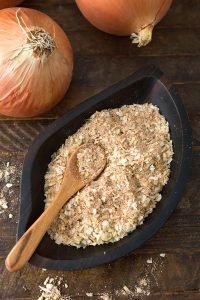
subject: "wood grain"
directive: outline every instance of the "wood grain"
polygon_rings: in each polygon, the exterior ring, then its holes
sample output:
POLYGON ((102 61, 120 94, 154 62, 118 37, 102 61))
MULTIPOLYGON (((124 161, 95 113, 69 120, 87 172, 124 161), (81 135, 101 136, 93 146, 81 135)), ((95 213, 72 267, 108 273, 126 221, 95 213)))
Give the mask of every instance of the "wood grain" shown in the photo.
POLYGON ((118 37, 109 35, 99 31, 92 27, 91 30, 86 32, 81 31, 75 32, 68 31, 66 27, 66 32, 68 35, 72 44, 75 54, 79 54, 81 55, 84 51, 84 55, 106 55, 113 56, 113 53, 117 53, 119 55, 124 55, 132 57, 134 59, 137 57, 142 57, 146 56, 150 57, 161 56, 175 57, 184 56, 198 56, 200 48, 200 28, 195 30, 193 29, 174 29, 170 31, 165 29, 155 28, 152 41, 148 47, 144 47, 140 48, 134 46, 128 37, 118 37), (185 42, 186 40, 190 41, 196 39, 195 48, 191 47, 191 44, 185 42), (81 37, 84 33, 84 39, 80 44, 81 37))
POLYGON ((70 288, 61 290, 65 294, 71 296, 71 299, 91 299, 86 296, 86 292, 94 293, 93 299, 98 299, 107 292, 113 299, 182 300, 195 300, 200 299, 200 208, 199 196, 200 176, 200 65, 200 20, 199 16, 200 6, 199 0, 181 0, 173 1, 172 7, 166 16, 156 27, 153 34, 153 41, 149 46, 139 49, 130 44, 129 37, 125 38, 112 36, 99 31, 87 22, 77 8, 73 0, 28 0, 22 5, 40 10, 48 14, 60 24, 71 40, 75 56, 75 65, 72 85, 61 103, 50 112, 32 119, 18 120, 0 116, 0 170, 4 170, 7 162, 16 169, 10 180, 13 186, 6 190, 4 180, 0 180, 0 190, 3 190, 8 202, 8 210, 0 216, 0 299, 9 300, 38 300, 39 290, 38 285, 42 284, 46 277, 63 276, 70 288), (10 274, 5 270, 4 261, 8 252, 14 244, 18 217, 19 199, 19 183, 21 174, 23 159, 34 138, 54 120, 75 105, 129 75, 146 64, 155 64, 160 67, 176 86, 187 110, 193 130, 194 144, 194 151, 189 178, 184 194, 176 210, 162 229, 144 245, 129 255, 110 264, 87 270, 82 270, 70 272, 63 272, 45 271, 28 265, 22 271, 15 274, 10 274), (131 296, 117 294, 125 284, 132 292, 138 285, 138 280, 145 276, 149 279, 150 295, 131 296), (159 253, 167 253, 165 258, 160 258, 159 253), (154 262, 150 265, 146 263, 149 257, 154 262), (12 219, 7 218, 9 213, 13 215, 12 219))
MULTIPOLYGON (((113 295, 114 299, 127 299, 129 298, 121 295, 117 298, 117 293, 121 294, 120 292, 125 285, 132 291, 139 285, 139 281, 142 277, 146 279, 151 293, 151 298, 147 297, 141 299, 154 299, 154 297, 166 299, 165 296, 179 296, 179 300, 183 295, 187 296, 200 295, 199 290, 199 268, 198 264, 199 258, 199 254, 194 254, 190 255, 181 253, 173 254, 168 254, 162 259, 159 254, 137 254, 127 256, 116 261, 110 265, 101 266, 93 269, 66 272, 58 271, 51 271, 41 272, 38 268, 28 265, 19 273, 11 274, 7 272, 3 266, 4 262, 0 259, 0 264, 4 277, 2 283, 2 299, 13 298, 13 293, 12 289, 15 289, 15 298, 28 298, 30 294, 37 296, 39 292, 38 286, 41 285, 47 276, 62 276, 69 286, 68 289, 61 288, 63 293, 76 299, 87 299, 86 293, 91 292, 99 299, 100 296, 106 293, 113 295), (148 264, 147 260, 152 257, 152 264, 148 264), (7 284, 10 284, 10 289, 6 288, 7 284), (188 278, 188 270, 190 270, 190 275, 188 278), (23 285, 24 289, 21 288, 23 285)), ((130 299, 139 299, 136 297, 129 297, 130 299)))

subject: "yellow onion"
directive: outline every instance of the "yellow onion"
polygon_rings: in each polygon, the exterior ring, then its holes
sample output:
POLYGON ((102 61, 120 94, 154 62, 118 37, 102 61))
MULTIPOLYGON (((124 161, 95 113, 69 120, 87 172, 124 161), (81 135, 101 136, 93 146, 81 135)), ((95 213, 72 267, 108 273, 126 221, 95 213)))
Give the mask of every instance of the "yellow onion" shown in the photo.
POLYGON ((22 0, 0 0, 0 9, 6 8, 8 7, 12 7, 20 4, 24 1, 22 0))
POLYGON ((32 9, 24 8, 7 8, 0 11, 0 113, 10 116, 23 117, 29 117, 38 115, 48 110, 57 104, 62 99, 68 88, 71 81, 73 66, 73 55, 70 43, 66 35, 57 23, 44 13, 32 9))
POLYGON ((164 16, 168 10, 173 0, 75 0, 80 10, 88 21, 92 23, 94 26, 103 31, 111 34, 123 36, 130 35, 133 43, 137 43, 138 47, 147 45, 151 41, 152 37, 152 32, 153 28, 164 16))

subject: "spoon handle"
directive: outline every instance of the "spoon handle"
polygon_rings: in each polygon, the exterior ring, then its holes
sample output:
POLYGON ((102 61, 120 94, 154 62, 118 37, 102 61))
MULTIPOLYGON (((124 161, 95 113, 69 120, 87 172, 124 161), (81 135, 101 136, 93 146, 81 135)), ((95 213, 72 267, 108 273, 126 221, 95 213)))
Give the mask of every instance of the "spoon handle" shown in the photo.
POLYGON ((39 244, 43 237, 58 213, 64 204, 81 188, 76 184, 72 181, 70 176, 66 187, 61 188, 58 194, 50 205, 41 215, 31 226, 17 242, 13 248, 8 255, 5 262, 6 267, 10 272, 14 272, 22 268, 30 258, 39 244))

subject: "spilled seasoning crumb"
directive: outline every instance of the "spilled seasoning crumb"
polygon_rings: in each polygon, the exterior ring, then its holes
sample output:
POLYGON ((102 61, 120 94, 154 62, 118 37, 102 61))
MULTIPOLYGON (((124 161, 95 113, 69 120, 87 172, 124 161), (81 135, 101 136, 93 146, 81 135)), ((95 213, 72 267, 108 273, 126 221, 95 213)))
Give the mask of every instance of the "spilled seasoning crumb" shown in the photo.
POLYGON ((39 286, 41 293, 40 298, 39 296, 38 300, 69 300, 72 299, 68 296, 62 296, 59 288, 61 284, 63 279, 61 278, 53 278, 47 277, 44 282, 43 285, 44 286, 39 286))
POLYGON ((138 296, 140 295, 142 296, 147 295, 147 297, 150 293, 150 281, 148 277, 147 278, 143 277, 144 278, 139 278, 139 279, 135 287, 134 295, 138 295, 138 296))
POLYGON ((102 294, 100 297, 102 300, 112 300, 112 297, 107 293, 102 294))
POLYGON ((137 276, 137 280, 134 282, 132 282, 131 287, 123 286, 123 288, 114 291, 115 296, 119 299, 125 299, 124 295, 125 296, 127 296, 131 299, 134 298, 139 299, 143 299, 143 297, 147 296, 151 295, 151 289, 156 285, 154 284, 159 285, 160 280, 162 280, 160 277, 163 271, 164 265, 163 260, 162 258, 158 256, 159 257, 154 257, 154 259, 152 259, 152 263, 148 264, 146 260, 144 265, 142 265, 140 271, 138 272, 142 274, 142 276, 141 277, 137 276))
POLYGON ((13 216, 9 211, 8 201, 7 200, 10 196, 12 192, 13 192, 11 188, 13 185, 12 181, 13 182, 16 181, 16 177, 17 169, 15 166, 10 165, 10 164, 8 161, 5 165, 5 163, 0 163, 0 214, 7 216, 8 218, 12 218, 13 216))
POLYGON ((150 264, 152 264, 153 260, 152 262, 152 258, 148 259, 147 258, 147 263, 150 264))
POLYGON ((89 297, 93 297, 93 293, 88 293, 87 291, 86 296, 89 297))
POLYGON ((58 288, 55 286, 51 284, 47 285, 49 286, 44 287, 40 287, 40 289, 42 292, 41 296, 37 299, 40 300, 61 300, 61 294, 58 288))
POLYGON ((123 289, 125 291, 126 295, 133 296, 133 292, 126 286, 124 286, 123 289))
POLYGON ((78 193, 64 206, 59 215, 53 223, 48 232, 57 244, 66 244, 78 247, 83 247, 117 241, 125 236, 130 232, 136 229, 153 210, 162 197, 161 190, 168 180, 170 172, 170 164, 173 154, 172 143, 170 140, 169 127, 164 117, 159 113, 159 109, 151 104, 134 105, 124 106, 118 109, 103 110, 92 115, 90 119, 74 134, 68 138, 65 143, 53 156, 45 177, 45 187, 46 207, 50 204, 53 198, 58 191, 64 174, 66 161, 74 147, 77 147, 84 143, 91 143, 101 145, 105 151, 107 162, 105 170, 97 180, 93 181, 78 193))
POLYGON ((163 258, 167 255, 164 253, 160 253, 160 257, 164 257, 163 258))
POLYGON ((87 144, 78 151, 77 156, 77 161, 78 169, 82 179, 86 182, 87 182, 91 181, 95 176, 96 178, 96 174, 99 174, 105 164, 105 152, 103 148, 97 145, 91 144, 92 143, 88 144, 87 144))

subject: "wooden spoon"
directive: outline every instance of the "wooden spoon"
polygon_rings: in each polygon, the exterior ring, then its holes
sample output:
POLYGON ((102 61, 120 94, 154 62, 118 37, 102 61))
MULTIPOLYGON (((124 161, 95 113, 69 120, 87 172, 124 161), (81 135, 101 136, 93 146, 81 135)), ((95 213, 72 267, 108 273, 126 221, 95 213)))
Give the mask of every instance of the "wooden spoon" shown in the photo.
POLYGON ((64 175, 60 189, 58 193, 55 197, 50 205, 42 214, 32 225, 17 242, 13 248, 8 255, 5 262, 6 267, 10 272, 14 272, 22 268, 31 257, 44 235, 59 212, 65 203, 77 192, 81 189, 87 184, 96 178, 102 172, 105 167, 106 163, 106 157, 104 161, 103 159, 102 167, 91 177, 86 180, 81 178, 78 167, 77 160, 77 154, 82 148, 86 148, 92 146, 94 149, 95 145, 94 144, 85 144, 75 149, 75 150, 71 155, 68 162, 64 175))

